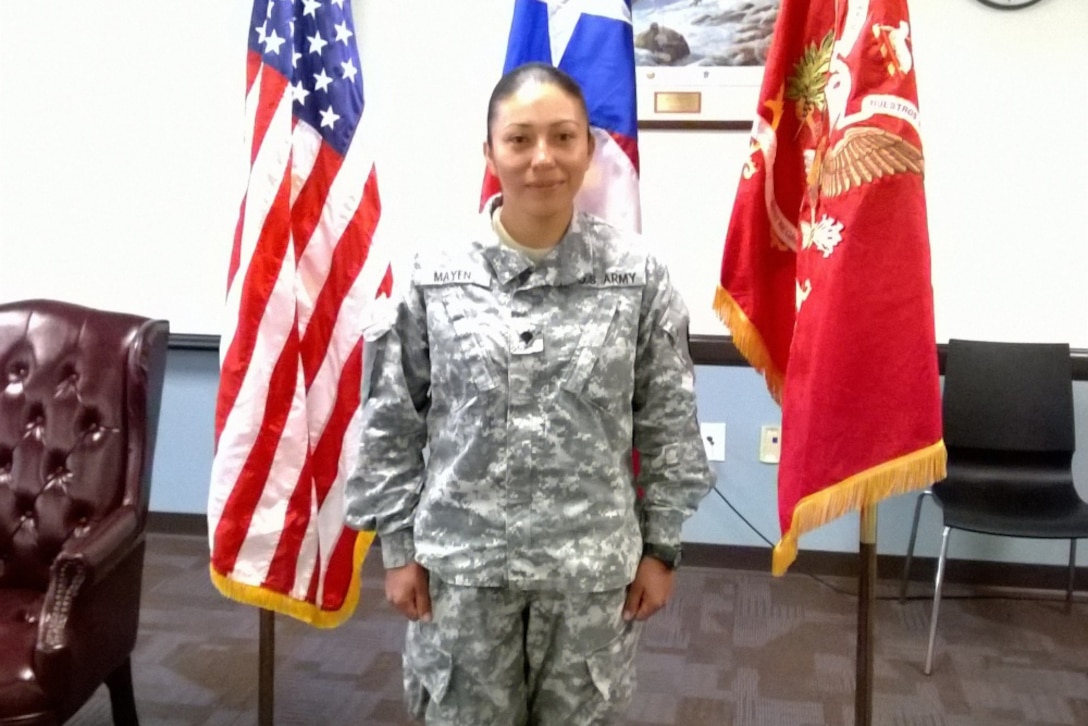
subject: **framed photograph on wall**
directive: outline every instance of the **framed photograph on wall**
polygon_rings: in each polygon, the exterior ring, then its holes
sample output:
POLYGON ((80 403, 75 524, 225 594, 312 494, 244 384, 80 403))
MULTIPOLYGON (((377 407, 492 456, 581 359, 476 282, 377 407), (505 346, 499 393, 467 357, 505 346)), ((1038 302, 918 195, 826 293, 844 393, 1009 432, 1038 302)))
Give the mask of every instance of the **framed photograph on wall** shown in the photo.
POLYGON ((639 127, 645 129, 749 129, 756 111, 759 90, 780 0, 632 0, 639 127))

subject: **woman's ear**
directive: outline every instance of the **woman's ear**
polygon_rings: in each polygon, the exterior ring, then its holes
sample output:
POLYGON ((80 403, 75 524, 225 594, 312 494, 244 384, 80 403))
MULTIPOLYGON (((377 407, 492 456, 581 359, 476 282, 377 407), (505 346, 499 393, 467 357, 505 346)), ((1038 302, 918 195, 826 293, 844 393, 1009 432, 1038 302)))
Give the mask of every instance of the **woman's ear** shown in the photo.
POLYGON ((483 154, 486 162, 487 169, 492 175, 497 176, 492 157, 492 151, 489 142, 485 140, 482 145, 483 154))

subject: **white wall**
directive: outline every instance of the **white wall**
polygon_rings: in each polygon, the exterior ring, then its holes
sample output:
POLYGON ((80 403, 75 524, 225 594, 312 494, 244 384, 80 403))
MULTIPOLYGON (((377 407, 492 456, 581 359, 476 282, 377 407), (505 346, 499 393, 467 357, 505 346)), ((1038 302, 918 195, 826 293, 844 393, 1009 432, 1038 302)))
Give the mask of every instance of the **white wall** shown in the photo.
MULTIPOLYGON (((100 0, 66 0, 49 3, 0 2, 0 257, 3 261, 2 299, 47 295, 170 318, 174 332, 218 334, 226 264, 243 187, 247 154, 242 145, 245 41, 250 0, 100 0)), ((1088 1, 1046 0, 1020 13, 992 11, 971 0, 914 0, 911 4, 925 139, 938 340, 956 336, 1065 341, 1088 348, 1088 251, 1080 212, 1088 200, 1088 136, 1083 131, 1088 105, 1082 69, 1088 65, 1088 1)), ((384 209, 382 229, 402 246, 436 244, 457 219, 477 207, 486 99, 503 63, 511 0, 355 0, 369 113, 382 138, 379 173, 384 209)), ((658 244, 692 310, 694 333, 725 334, 709 307, 738 173, 747 149, 747 133, 654 131, 641 134, 645 232, 658 244)))
POLYGON ((177 4, 162 0, 59 0, 31 3, 0 0, 0 258, 3 272, 0 299, 51 297, 171 319, 174 332, 218 332, 229 252, 245 178, 247 158, 242 142, 245 71, 245 29, 250 11, 245 0, 194 0, 177 4))

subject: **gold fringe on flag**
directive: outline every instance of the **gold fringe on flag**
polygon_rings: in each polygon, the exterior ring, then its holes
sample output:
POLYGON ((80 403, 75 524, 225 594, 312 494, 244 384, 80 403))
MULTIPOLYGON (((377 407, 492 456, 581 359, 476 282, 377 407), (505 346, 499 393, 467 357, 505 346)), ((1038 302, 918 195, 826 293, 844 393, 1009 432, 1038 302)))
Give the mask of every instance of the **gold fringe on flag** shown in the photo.
POLYGON ((317 606, 262 587, 241 583, 219 573, 211 565, 210 576, 216 588, 226 597, 241 603, 284 614, 318 628, 329 629, 337 627, 350 618, 358 604, 360 592, 361 568, 375 536, 374 532, 359 532, 355 544, 353 556, 354 564, 352 578, 342 607, 335 611, 322 610, 317 606))
POLYGON ((784 375, 773 362, 763 338, 737 302, 720 284, 715 292, 714 308, 718 316, 730 331, 733 343, 754 369, 763 375, 772 398, 781 406, 784 375))
POLYGON ((784 574, 797 556, 799 537, 848 512, 874 505, 886 498, 926 487, 946 477, 947 453, 942 439, 931 445, 898 458, 886 462, 859 473, 800 500, 794 510, 791 525, 773 550, 772 573, 777 576, 784 574))

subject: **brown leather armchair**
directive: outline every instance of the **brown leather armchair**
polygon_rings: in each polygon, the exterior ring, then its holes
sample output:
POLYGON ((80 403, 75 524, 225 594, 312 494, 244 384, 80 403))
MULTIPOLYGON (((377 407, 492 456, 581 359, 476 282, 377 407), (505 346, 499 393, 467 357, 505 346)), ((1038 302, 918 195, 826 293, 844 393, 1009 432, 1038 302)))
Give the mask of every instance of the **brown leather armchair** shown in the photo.
POLYGON ((0 305, 0 724, 62 724, 104 683, 108 685, 115 723, 137 724, 129 658, 136 642, 152 459, 161 398, 169 323, 52 301, 34 300, 0 305))

